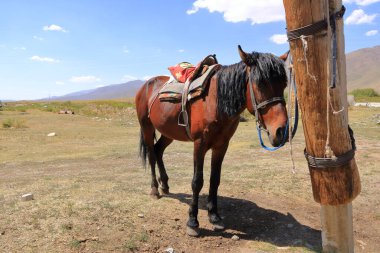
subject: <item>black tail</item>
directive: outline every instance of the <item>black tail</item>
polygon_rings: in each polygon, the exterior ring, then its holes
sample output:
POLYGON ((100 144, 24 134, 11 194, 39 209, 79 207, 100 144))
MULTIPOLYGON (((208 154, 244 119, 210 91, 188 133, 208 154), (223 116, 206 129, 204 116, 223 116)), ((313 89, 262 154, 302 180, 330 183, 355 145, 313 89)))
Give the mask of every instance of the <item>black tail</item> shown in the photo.
POLYGON ((142 160, 142 163, 145 169, 146 166, 146 164, 148 153, 147 146, 144 140, 144 138, 142 128, 140 131, 140 139, 139 152, 139 156, 142 160))

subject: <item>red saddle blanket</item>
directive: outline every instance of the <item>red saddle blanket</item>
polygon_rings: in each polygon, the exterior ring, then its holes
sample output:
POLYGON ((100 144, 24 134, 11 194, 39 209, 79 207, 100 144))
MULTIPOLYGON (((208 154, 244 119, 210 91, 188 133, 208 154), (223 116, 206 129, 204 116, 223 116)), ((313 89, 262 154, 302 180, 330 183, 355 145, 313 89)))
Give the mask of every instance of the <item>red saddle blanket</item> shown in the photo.
POLYGON ((169 70, 174 78, 179 82, 184 83, 190 78, 193 76, 194 72, 199 65, 195 66, 192 64, 188 62, 182 62, 178 64, 177 65, 168 67, 169 70))

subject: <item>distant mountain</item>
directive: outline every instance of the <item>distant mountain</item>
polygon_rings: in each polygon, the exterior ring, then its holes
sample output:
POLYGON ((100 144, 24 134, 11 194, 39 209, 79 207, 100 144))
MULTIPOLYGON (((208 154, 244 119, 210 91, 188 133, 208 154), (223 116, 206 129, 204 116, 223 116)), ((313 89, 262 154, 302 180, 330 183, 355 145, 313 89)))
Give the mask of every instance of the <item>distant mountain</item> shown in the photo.
POLYGON ((144 81, 140 80, 131 81, 126 83, 110 85, 94 89, 89 90, 85 90, 67 94, 63 96, 52 97, 49 99, 56 100, 97 100, 116 99, 121 98, 134 97, 140 87, 143 85, 144 81))
POLYGON ((350 53, 346 55, 347 77, 347 85, 348 91, 352 91, 353 89, 368 88, 372 88, 379 92, 380 92, 380 71, 379 73, 380 65, 380 46, 376 46, 369 48, 364 48, 350 53))

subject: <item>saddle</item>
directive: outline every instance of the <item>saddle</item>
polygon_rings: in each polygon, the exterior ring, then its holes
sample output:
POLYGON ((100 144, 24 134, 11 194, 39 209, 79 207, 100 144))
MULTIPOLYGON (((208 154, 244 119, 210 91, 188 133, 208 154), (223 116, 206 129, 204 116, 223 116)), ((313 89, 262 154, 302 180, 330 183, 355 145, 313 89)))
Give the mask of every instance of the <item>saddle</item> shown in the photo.
MULTIPOLYGON (((169 79, 158 92, 157 96, 154 99, 158 98, 160 102, 181 103, 181 111, 178 117, 178 125, 186 127, 186 131, 189 138, 191 139, 188 114, 186 108, 187 102, 203 95, 203 94, 206 89, 210 79, 221 66, 218 62, 215 55, 206 56, 195 68, 192 64, 185 62, 181 63, 174 67, 168 67, 174 77, 169 79), (181 73, 179 74, 172 70, 179 66, 181 73)), ((154 100, 150 103, 153 104, 154 100)))
POLYGON ((209 55, 195 67, 191 64, 186 62, 180 63, 178 65, 170 67, 169 68, 173 76, 168 82, 164 84, 162 88, 158 92, 158 97, 161 102, 170 102, 175 103, 184 102, 189 101, 202 95, 206 87, 208 82, 213 74, 218 70, 219 70, 221 65, 219 65, 215 55, 209 55), (186 101, 183 101, 183 98, 187 98, 186 101))

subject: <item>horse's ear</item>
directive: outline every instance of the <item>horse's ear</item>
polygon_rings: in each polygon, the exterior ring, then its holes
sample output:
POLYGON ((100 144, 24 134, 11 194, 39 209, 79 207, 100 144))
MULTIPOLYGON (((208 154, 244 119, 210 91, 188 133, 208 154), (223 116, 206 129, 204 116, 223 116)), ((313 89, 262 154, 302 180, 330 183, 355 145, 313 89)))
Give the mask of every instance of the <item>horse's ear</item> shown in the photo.
POLYGON ((287 52, 280 56, 279 57, 281 60, 286 61, 286 59, 287 59, 290 52, 291 51, 287 51, 287 52))
POLYGON ((245 64, 248 65, 249 60, 248 59, 247 53, 245 53, 242 49, 240 45, 238 45, 238 49, 240 57, 245 64))

